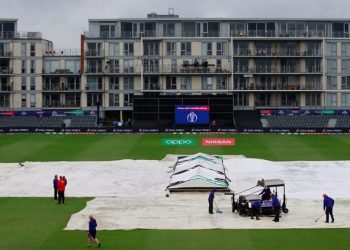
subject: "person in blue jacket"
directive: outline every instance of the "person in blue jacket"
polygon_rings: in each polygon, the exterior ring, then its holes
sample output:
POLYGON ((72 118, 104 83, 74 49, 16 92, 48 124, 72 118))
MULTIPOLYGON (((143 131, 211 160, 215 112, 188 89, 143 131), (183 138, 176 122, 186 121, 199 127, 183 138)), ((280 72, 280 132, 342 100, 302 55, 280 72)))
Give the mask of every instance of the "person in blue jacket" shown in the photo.
POLYGON ((251 218, 252 220, 255 215, 256 219, 256 220, 260 220, 259 217, 261 205, 261 201, 259 200, 254 201, 250 202, 251 208, 251 218))
POLYGON ((54 195, 54 200, 57 200, 57 196, 58 192, 57 193, 58 181, 58 177, 59 176, 55 175, 53 181, 54 195))
POLYGON ((269 187, 264 187, 264 189, 258 194, 261 195, 262 195, 262 200, 269 200, 271 197, 271 191, 269 187))
POLYGON ((277 194, 272 193, 271 196, 272 194, 272 203, 274 214, 275 216, 273 221, 275 222, 279 222, 280 210, 281 207, 280 202, 278 199, 277 194))
POLYGON ((215 196, 216 188, 212 188, 209 195, 208 199, 209 205, 209 214, 213 214, 213 205, 215 196))
POLYGON ((332 224, 334 222, 333 209, 334 204, 334 200, 326 194, 323 194, 324 199, 323 202, 323 208, 326 214, 326 223, 329 223, 329 215, 331 216, 332 222, 331 220, 332 224))
POLYGON ((101 243, 99 241, 96 237, 96 231, 97 223, 95 219, 91 214, 89 217, 89 223, 88 240, 88 246, 91 247, 92 242, 96 243, 98 246, 99 249, 101 247, 101 243))

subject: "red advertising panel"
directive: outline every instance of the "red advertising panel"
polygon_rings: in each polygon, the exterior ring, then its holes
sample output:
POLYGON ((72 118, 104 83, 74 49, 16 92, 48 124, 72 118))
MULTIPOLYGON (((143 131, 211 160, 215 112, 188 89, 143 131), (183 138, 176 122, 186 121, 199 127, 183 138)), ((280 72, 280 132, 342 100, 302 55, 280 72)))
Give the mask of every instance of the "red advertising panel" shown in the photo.
POLYGON ((202 146, 234 146, 235 144, 235 139, 233 138, 202 138, 202 146))

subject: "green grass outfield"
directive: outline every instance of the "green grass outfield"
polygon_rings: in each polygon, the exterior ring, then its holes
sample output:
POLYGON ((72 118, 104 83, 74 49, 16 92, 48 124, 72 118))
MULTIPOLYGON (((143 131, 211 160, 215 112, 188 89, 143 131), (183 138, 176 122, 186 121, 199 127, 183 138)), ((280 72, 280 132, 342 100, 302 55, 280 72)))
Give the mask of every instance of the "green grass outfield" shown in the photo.
MULTIPOLYGON (((237 145, 233 147, 200 147, 200 137, 226 137, 222 135, 8 135, 0 137, 0 162, 43 161, 72 160, 111 160, 128 158, 133 159, 162 159, 166 153, 181 154, 189 154, 201 151, 214 154, 241 154, 251 157, 282 161, 287 160, 350 160, 350 136, 344 135, 304 135, 225 135, 236 138, 237 145), (196 139, 197 145, 192 147, 173 147, 161 145, 161 139, 166 137, 187 137, 196 139)), ((260 249, 350 249, 350 229, 317 229, 289 230, 141 230, 119 231, 99 231, 98 235, 103 244, 101 249, 112 249, 169 250, 176 249, 193 250, 260 249)), ((0 249, 87 249, 86 232, 82 231, 62 231, 72 214, 84 209, 87 198, 68 199, 64 206, 59 206, 52 200, 48 198, 0 198, 0 249)))
POLYGON ((241 154, 250 157, 279 161, 302 160, 350 160, 350 135, 172 135, 153 134, 143 135, 135 134, 123 135, 37 135, 10 135, 0 136, 0 162, 46 161, 58 161, 62 160, 73 161, 132 159, 161 159, 167 154, 190 154, 200 152, 215 154, 224 154, 228 155, 237 154, 241 154), (236 146, 232 147, 207 147, 201 146, 200 139, 204 137, 232 137, 236 138, 236 146), (196 138, 196 146, 185 146, 181 147, 167 146, 162 146, 161 141, 162 138, 196 138))

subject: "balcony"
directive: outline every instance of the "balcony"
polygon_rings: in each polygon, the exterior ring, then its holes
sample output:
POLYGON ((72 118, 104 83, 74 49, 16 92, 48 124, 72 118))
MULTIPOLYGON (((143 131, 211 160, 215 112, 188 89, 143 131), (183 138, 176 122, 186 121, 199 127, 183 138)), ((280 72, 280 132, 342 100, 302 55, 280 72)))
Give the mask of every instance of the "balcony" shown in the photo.
POLYGON ((313 91, 322 91, 320 84, 302 84, 299 82, 292 83, 287 83, 276 81, 278 82, 267 82, 245 83, 234 83, 234 87, 233 88, 234 90, 249 91, 308 91, 306 92, 313 91))
POLYGON ((54 100, 50 100, 52 101, 44 101, 43 106, 45 108, 79 108, 81 105, 80 100, 64 101, 54 100))
POLYGON ((103 74, 103 72, 102 67, 87 67, 85 73, 88 74, 103 74))
POLYGON ((12 86, 4 84, 2 85, 0 85, 0 92, 9 92, 13 91, 13 90, 12 86))
POLYGON ((56 50, 51 50, 45 51, 44 57, 45 56, 49 56, 47 57, 56 56, 80 56, 80 50, 78 49, 58 49, 56 50))
POLYGON ((85 53, 85 56, 88 57, 103 57, 103 50, 89 49, 91 50, 87 50, 85 53))
POLYGON ((0 50, 0 58, 8 58, 12 57, 12 52, 8 50, 0 50))
POLYGON ((12 68, 11 68, 7 66, 0 66, 0 75, 10 75, 14 72, 12 72, 12 68))
POLYGON ((77 75, 80 74, 80 70, 79 70, 75 72, 73 72, 69 69, 55 69, 54 71, 46 69, 47 70, 43 69, 43 74, 46 75, 75 75, 73 74, 77 75))
POLYGON ((71 84, 60 83, 62 84, 57 83, 53 84, 54 83, 49 84, 47 83, 43 85, 43 92, 81 92, 80 85, 81 84, 76 84, 76 88, 73 87, 69 85, 71 84))
POLYGON ((234 56, 239 57, 322 57, 322 52, 319 50, 307 50, 303 51, 295 50, 289 50, 277 49, 279 50, 271 49, 259 49, 255 50, 245 49, 240 49, 235 51, 234 56))
POLYGON ((23 31, 21 32, 17 32, 16 34, 16 38, 27 39, 42 39, 42 33, 40 32, 27 32, 23 31))
POLYGON ((9 100, 4 100, 6 101, 0 101, 0 108, 10 108, 10 104, 9 100))
MULTIPOLYGON (((231 31, 231 36, 234 37, 275 37, 296 38, 307 38, 305 37, 312 38, 320 38, 327 37, 327 35, 324 31, 320 31, 308 30, 310 31, 302 30, 292 30, 288 31, 278 30, 247 30, 249 31, 243 30, 239 30, 241 31, 231 31)), ((339 32, 338 33, 334 33, 333 36, 338 35, 338 37, 349 37, 347 33, 343 33, 339 32)))
POLYGON ((274 67, 267 65, 260 65, 262 66, 250 67, 250 68, 246 66, 236 67, 234 69, 234 73, 243 74, 322 74, 322 67, 320 66, 306 66, 305 69, 299 69, 299 67, 295 66, 278 67, 274 67))

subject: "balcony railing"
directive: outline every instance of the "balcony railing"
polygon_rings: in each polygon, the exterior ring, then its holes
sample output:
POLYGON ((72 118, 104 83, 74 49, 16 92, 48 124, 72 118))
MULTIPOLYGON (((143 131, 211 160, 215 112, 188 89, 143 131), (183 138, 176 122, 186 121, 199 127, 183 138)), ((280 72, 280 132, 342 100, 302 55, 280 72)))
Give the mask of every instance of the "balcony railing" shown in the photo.
POLYGON ((0 74, 12 74, 12 68, 11 68, 7 66, 0 66, 0 74))
POLYGON ((46 51, 45 52, 44 56, 80 56, 80 50, 78 49, 58 49, 54 50, 50 50, 46 51))
POLYGON ((48 108, 73 108, 80 107, 81 105, 80 100, 70 101, 64 101, 64 102, 56 100, 51 100, 53 101, 44 101, 43 106, 43 107, 48 108))
POLYGON ((263 66, 250 67, 250 68, 246 66, 236 67, 234 68, 234 72, 237 73, 244 73, 242 74, 249 73, 258 73, 256 74, 263 73, 280 73, 293 74, 322 73, 322 67, 320 66, 308 66, 304 68, 306 69, 300 69, 300 68, 296 66, 280 67, 272 67, 267 65, 263 65, 263 66))
POLYGON ((102 57, 103 55, 103 50, 90 49, 86 51, 85 54, 88 57, 102 57))
POLYGON ((0 50, 0 57, 12 57, 12 52, 8 50, 0 50))
MULTIPOLYGON (((251 30, 245 31, 247 30, 242 30, 240 31, 231 31, 231 36, 234 37, 296 37, 300 38, 305 37, 311 37, 320 38, 325 37, 328 35, 323 31, 318 31, 308 30, 310 31, 302 30, 279 31, 275 30, 251 30)), ((339 35, 339 37, 349 37, 347 36, 340 36, 342 35, 346 35, 346 33, 342 34, 340 33, 332 34, 334 35, 339 35)))
POLYGON ((266 82, 262 83, 256 82, 258 83, 234 83, 234 85, 233 89, 236 90, 262 90, 275 91, 284 90, 282 91, 289 90, 302 90, 300 91, 307 90, 313 90, 317 91, 318 90, 322 90, 320 86, 311 85, 307 85, 301 84, 297 82, 293 83, 280 83, 266 82))
POLYGON ((76 86, 76 88, 70 88, 72 87, 68 84, 64 84, 64 83, 62 84, 44 84, 43 87, 43 91, 50 91, 55 92, 66 91, 77 92, 81 91, 80 86, 81 85, 76 86))
POLYGON ((9 85, 0 85, 0 91, 3 92, 10 92, 14 89, 9 85))
POLYGON ((0 108, 9 108, 10 107, 10 103, 9 100, 4 100, 6 101, 0 101, 0 108))
POLYGON ((43 69, 43 74, 47 74, 62 75, 79 74, 80 74, 80 70, 75 70, 74 72, 69 69, 57 69, 53 70, 47 69, 43 69))
POLYGON ((23 31, 21 32, 17 32, 16 34, 16 38, 29 39, 42 39, 42 33, 40 32, 29 32, 23 31))
POLYGON ((259 49, 255 50, 245 49, 237 49, 239 50, 235 50, 234 56, 246 56, 277 57, 284 57, 288 56, 295 57, 322 57, 322 52, 319 50, 307 50, 303 51, 295 50, 286 50, 280 49, 282 50, 268 49, 259 49))

